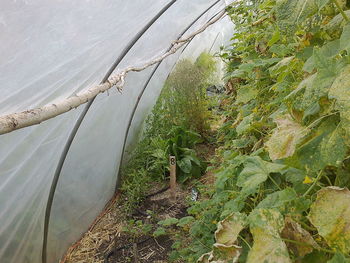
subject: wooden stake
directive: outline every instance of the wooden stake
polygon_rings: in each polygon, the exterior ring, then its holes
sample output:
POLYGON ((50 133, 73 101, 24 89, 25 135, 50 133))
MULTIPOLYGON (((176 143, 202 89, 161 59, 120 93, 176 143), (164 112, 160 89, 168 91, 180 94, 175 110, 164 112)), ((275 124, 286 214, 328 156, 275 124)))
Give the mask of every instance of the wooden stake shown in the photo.
POLYGON ((133 249, 134 263, 139 263, 139 259, 138 252, 137 243, 133 243, 133 249))
POLYGON ((170 184, 171 198, 174 199, 176 198, 176 157, 174 156, 170 156, 169 160, 170 162, 170 184))

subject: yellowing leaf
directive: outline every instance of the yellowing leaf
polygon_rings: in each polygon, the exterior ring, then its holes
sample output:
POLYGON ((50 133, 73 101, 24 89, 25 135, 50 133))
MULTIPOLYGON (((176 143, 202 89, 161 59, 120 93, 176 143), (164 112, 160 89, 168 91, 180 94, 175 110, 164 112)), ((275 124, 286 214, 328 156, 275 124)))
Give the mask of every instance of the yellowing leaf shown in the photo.
POLYGON ((214 261, 210 261, 210 263, 234 263, 238 262, 239 257, 241 252, 241 247, 236 245, 227 246, 217 243, 216 243, 213 245, 214 247, 213 253, 214 257, 214 261))
POLYGON ((218 226, 216 231, 215 234, 216 243, 218 243, 229 246, 235 244, 239 233, 246 225, 247 224, 245 215, 240 213, 233 213, 218 223, 218 226))
POLYGON ((258 90, 253 87, 247 86, 241 86, 237 91, 236 103, 246 103, 253 99, 257 97, 258 93, 258 90))
POLYGON ((328 187, 318 191, 316 200, 311 207, 309 217, 310 222, 317 228, 320 235, 325 239, 329 246, 344 253, 350 253, 350 191, 346 188, 328 187))
POLYGON ((296 241, 300 243, 287 243, 287 245, 294 253, 294 254, 298 255, 302 257, 312 252, 314 247, 315 248, 319 248, 319 247, 313 238, 310 233, 305 230, 297 223, 290 218, 288 216, 285 220, 285 225, 281 235, 283 238, 296 241), (303 243, 309 244, 307 245, 303 245, 303 243))
POLYGON ((238 236, 241 231, 247 224, 246 215, 239 213, 233 213, 218 223, 218 226, 215 235, 216 242, 213 246, 213 250, 212 251, 201 256, 198 262, 203 263, 233 263, 237 262, 240 255, 241 247, 236 245, 238 236))
POLYGON ((303 137, 307 134, 309 130, 298 123, 292 120, 290 116, 287 115, 282 117, 275 119, 277 126, 272 135, 266 144, 267 149, 270 157, 273 161, 274 160, 286 158, 293 155, 295 151, 297 145, 303 137))
POLYGON ((259 262, 272 263, 291 263, 286 245, 279 236, 283 228, 284 224, 283 217, 278 211, 270 209, 255 209, 249 216, 250 228, 253 236, 254 242, 252 249, 248 253, 247 263, 255 263, 259 262))
POLYGON ((329 98, 337 99, 336 100, 336 106, 337 108, 340 112, 341 119, 342 119, 341 123, 342 129, 343 127, 346 132, 348 138, 350 135, 350 65, 348 65, 338 76, 333 83, 329 91, 329 98))
POLYGON ((314 181, 308 176, 305 176, 305 178, 303 182, 303 184, 310 184, 314 181))
POLYGON ((213 251, 206 253, 201 256, 198 260, 197 262, 200 263, 210 263, 213 258, 213 251))
POLYGON ((233 248, 218 248, 222 251, 219 252, 220 256, 215 255, 215 250, 218 254, 218 250, 216 249, 213 250, 208 253, 203 254, 198 260, 197 262, 200 263, 234 263, 238 262, 238 259, 240 255, 240 247, 236 246, 231 247, 233 248))

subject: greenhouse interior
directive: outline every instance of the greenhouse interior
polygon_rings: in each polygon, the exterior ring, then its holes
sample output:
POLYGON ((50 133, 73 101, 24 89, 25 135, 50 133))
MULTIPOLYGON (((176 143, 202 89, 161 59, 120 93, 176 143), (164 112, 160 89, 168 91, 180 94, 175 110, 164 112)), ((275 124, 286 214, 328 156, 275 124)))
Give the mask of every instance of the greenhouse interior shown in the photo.
POLYGON ((143 0, 128 1, 116 0, 5 0, 0 3, 0 84, 0 263, 246 263, 350 263, 350 0, 143 0))

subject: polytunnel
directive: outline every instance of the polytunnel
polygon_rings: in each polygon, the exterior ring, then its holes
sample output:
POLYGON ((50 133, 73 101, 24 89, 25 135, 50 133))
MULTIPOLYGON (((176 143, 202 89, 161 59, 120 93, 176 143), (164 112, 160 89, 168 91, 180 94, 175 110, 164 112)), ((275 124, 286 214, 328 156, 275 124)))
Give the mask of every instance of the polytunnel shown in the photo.
POLYGON ((227 17, 217 19, 228 3, 224 1, 197 0, 193 1, 182 0, 134 1, 109 0, 95 1, 67 1, 21 0, 17 1, 2 1, 0 15, 0 73, 1 85, 0 108, 2 121, 9 116, 47 105, 55 105, 107 80, 122 69, 143 64, 171 50, 175 40, 189 36, 214 19, 218 20, 197 36, 193 36, 173 54, 139 72, 131 72, 126 75, 122 91, 113 88, 74 108, 38 124, 17 129, 16 124, 10 132, 1 131, 0 144, 0 261, 5 263, 38 262, 58 262, 69 246, 77 240, 87 229, 116 191, 120 167, 125 149, 136 139, 146 115, 152 107, 171 69, 179 58, 198 55, 203 49, 216 49, 228 40, 233 26, 227 17))

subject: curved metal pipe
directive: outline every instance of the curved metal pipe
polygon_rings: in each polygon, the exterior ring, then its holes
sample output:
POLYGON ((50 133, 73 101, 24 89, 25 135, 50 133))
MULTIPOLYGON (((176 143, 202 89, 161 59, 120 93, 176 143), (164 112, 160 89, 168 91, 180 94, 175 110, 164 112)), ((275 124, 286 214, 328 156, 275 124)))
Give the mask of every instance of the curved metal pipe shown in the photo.
MULTIPOLYGON (((45 212, 44 227, 44 232, 42 252, 42 263, 47 263, 47 251, 48 231, 50 219, 51 212, 54 196, 57 186, 58 182, 65 160, 70 148, 79 128, 89 109, 94 101, 96 97, 88 102, 83 111, 80 115, 73 128, 69 136, 64 148, 62 152, 57 166, 54 175, 49 194, 45 212)), ((141 37, 159 18, 163 14, 178 0, 172 0, 165 6, 144 26, 126 46, 113 64, 103 78, 101 82, 102 83, 106 82, 112 73, 121 61, 122 61, 129 51, 136 43, 141 37)))

